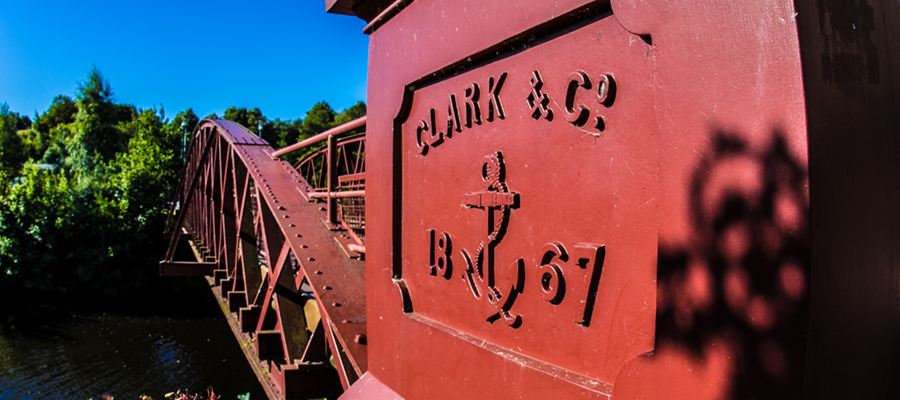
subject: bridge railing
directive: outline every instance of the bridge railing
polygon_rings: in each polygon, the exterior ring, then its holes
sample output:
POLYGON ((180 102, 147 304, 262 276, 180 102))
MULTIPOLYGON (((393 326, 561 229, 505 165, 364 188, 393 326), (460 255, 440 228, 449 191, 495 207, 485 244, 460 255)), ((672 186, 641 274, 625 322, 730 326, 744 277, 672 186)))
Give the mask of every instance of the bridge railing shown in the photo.
MULTIPOLYGON (((205 120, 194 132, 183 176, 173 203, 178 205, 168 229, 172 237, 160 266, 160 274, 168 276, 206 276, 248 360, 272 398, 301 398, 333 397, 351 385, 367 368, 364 264, 360 254, 353 255, 348 235, 341 230, 324 228, 322 222, 329 214, 312 194, 321 193, 292 164, 272 156, 276 153, 267 142, 235 123, 223 120, 205 120)), ((343 199, 351 190, 340 191, 340 186, 326 186, 334 199, 343 199)), ((332 156, 338 148, 350 148, 328 138, 332 143, 332 156)))
POLYGON ((274 152, 272 157, 281 157, 294 153, 304 154, 293 166, 301 175, 308 185, 301 193, 310 201, 320 201, 326 203, 327 223, 346 232, 353 242, 348 244, 349 250, 365 254, 365 133, 366 117, 364 116, 333 128, 274 152))

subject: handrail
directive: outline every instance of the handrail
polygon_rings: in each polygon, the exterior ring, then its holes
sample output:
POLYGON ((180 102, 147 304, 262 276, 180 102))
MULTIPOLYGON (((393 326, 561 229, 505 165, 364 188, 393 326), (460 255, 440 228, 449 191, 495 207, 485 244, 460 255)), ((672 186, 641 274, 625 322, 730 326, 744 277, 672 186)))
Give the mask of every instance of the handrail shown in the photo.
MULTIPOLYGON (((303 174, 302 168, 309 163, 313 164, 309 167, 318 171, 312 171, 314 182, 309 182, 313 187, 307 188, 306 198, 312 200, 324 200, 326 204, 327 216, 325 220, 335 228, 342 226, 343 219, 339 215, 339 199, 351 197, 365 197, 365 190, 339 190, 341 183, 340 176, 341 172, 338 165, 339 159, 347 162, 346 147, 352 144, 359 143, 357 151, 362 151, 365 141, 365 131, 358 135, 351 134, 366 125, 366 115, 320 133, 272 153, 271 157, 275 159, 286 154, 303 149, 308 149, 312 146, 321 142, 327 142, 322 148, 316 149, 295 164, 294 168, 303 174), (315 159, 324 158, 320 166, 315 166, 315 159)), ((357 155, 356 165, 352 170, 354 177, 358 175, 359 160, 357 155)), ((356 242, 362 242, 354 235, 356 242)), ((309 179, 308 175, 303 178, 309 179)))
POLYGON ((311 192, 307 193, 308 198, 315 199, 341 198, 358 197, 365 197, 365 190, 350 190, 348 191, 341 191, 319 192, 311 192))
POLYGON ((272 158, 277 158, 289 153, 296 151, 322 141, 326 140, 330 137, 346 133, 362 127, 366 124, 366 115, 315 135, 299 142, 276 151, 272 153, 272 158))
MULTIPOLYGON (((358 135, 352 135, 340 138, 336 140, 336 145, 339 146, 347 144, 351 144, 356 142, 365 140, 365 134, 361 133, 358 135)), ((327 152, 327 147, 321 147, 305 155, 298 161, 294 163, 295 168, 309 159, 321 154, 327 152)))

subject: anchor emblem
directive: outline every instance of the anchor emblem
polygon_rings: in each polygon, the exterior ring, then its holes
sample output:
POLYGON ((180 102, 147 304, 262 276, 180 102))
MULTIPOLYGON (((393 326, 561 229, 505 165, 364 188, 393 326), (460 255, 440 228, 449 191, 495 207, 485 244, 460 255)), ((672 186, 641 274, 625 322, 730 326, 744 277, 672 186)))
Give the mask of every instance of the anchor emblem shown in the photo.
POLYGON ((492 323, 502 318, 510 327, 518 327, 521 323, 521 315, 512 314, 511 310, 524 285, 525 262, 523 258, 516 259, 512 268, 517 274, 513 284, 505 293, 496 286, 495 265, 495 251, 505 234, 508 226, 511 210, 519 207, 519 193, 510 191, 505 180, 505 166, 502 152, 498 151, 485 157, 482 169, 483 191, 465 193, 462 207, 485 210, 487 215, 487 238, 481 241, 473 259, 465 248, 460 252, 467 266, 462 279, 466 282, 470 291, 476 299, 486 298, 487 302, 496 308, 496 312, 488 317, 487 321, 492 323))

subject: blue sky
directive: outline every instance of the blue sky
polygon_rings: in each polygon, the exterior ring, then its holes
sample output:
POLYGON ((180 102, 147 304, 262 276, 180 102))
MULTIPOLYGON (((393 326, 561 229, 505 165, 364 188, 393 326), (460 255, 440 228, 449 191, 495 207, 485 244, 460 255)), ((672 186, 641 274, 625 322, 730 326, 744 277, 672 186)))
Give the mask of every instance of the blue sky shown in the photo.
POLYGON ((213 112, 221 113, 228 106, 259 107, 270 118, 292 119, 300 117, 317 101, 326 100, 339 110, 366 98, 367 38, 361 31, 365 23, 355 17, 324 13, 324 0, 188 1, 8 0, 0 8, 0 103, 7 102, 12 110, 31 116, 36 111, 43 112, 56 94, 74 95, 79 82, 83 81, 92 65, 96 65, 112 85, 116 100, 143 108, 164 107, 169 117, 190 106, 201 117, 213 112))

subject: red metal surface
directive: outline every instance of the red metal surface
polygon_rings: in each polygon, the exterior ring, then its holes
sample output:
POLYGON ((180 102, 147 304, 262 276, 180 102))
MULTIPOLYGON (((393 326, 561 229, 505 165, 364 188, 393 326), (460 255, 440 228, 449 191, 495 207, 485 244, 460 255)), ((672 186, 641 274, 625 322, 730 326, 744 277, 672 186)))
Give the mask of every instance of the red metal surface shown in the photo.
POLYGON ((340 382, 344 398, 554 398, 681 399, 839 397, 888 398, 898 368, 896 268, 900 189, 895 184, 898 148, 890 111, 900 96, 896 57, 872 49, 897 48, 886 39, 897 30, 897 9, 858 2, 793 6, 792 1, 738 2, 538 0, 378 1, 327 1, 332 10, 363 16, 371 34, 367 138, 318 135, 296 169, 273 157, 273 150, 241 128, 225 121, 206 121, 196 133, 170 231, 184 228, 200 254, 194 262, 177 261, 178 233, 160 270, 174 276, 213 273, 212 280, 241 339, 255 344, 248 349, 251 364, 261 359, 278 397, 334 395, 328 382, 340 382), (818 149, 818 198, 809 199, 811 148, 818 149), (843 130, 855 132, 844 152, 843 130), (806 28, 798 31, 797 14, 806 15, 806 28))
POLYGON ((792 2, 692 3, 688 2, 492 1, 463 0, 454 2, 412 1, 371 29, 366 197, 370 375, 406 398, 797 398, 802 381, 809 264, 807 141, 801 70, 792 2))
POLYGON ((393 133, 401 143, 393 148, 403 156, 394 171, 400 176, 394 201, 402 221, 395 245, 395 279, 409 294, 413 316, 433 320, 433 325, 452 334, 471 334, 510 351, 537 370, 565 376, 571 383, 602 393, 628 359, 651 349, 655 291, 656 193, 653 98, 646 76, 652 70, 645 43, 629 45, 629 34, 609 17, 535 47, 407 93, 409 108, 400 110, 402 124, 393 133), (590 110, 583 126, 573 125, 562 106, 571 74, 584 74, 590 87, 572 93, 578 104, 595 104, 599 79, 614 71, 629 71, 616 74, 615 85, 624 95, 590 110), (600 65, 583 61, 580 54, 618 54, 600 65), (482 92, 480 103, 467 99, 476 89, 482 92), (596 128, 600 114, 608 122, 602 131, 596 128), (543 85, 534 81, 537 70, 543 85))
POLYGON ((363 263, 348 256, 338 241, 345 233, 327 229, 321 224, 325 214, 317 203, 307 201, 298 193, 309 185, 289 163, 272 158, 273 149, 238 124, 222 120, 209 120, 202 123, 194 135, 183 187, 178 200, 182 206, 177 217, 172 243, 160 267, 164 275, 192 275, 209 273, 211 264, 215 266, 211 279, 233 325, 239 327, 239 339, 243 346, 252 345, 247 357, 277 398, 301 398, 333 396, 356 381, 367 368, 363 263), (198 262, 184 262, 175 259, 186 240, 198 251, 198 262))

